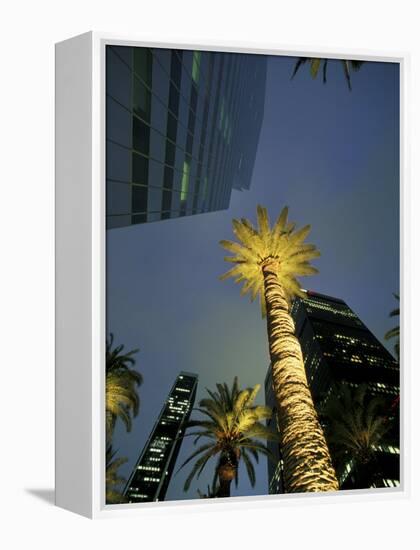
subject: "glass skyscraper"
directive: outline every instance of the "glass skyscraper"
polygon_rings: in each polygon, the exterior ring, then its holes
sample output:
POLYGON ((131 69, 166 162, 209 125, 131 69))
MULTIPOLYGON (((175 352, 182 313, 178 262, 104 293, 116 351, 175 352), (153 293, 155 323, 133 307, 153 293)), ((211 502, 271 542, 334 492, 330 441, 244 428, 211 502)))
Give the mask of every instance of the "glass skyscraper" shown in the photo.
MULTIPOLYGON (((293 303, 291 312, 296 328, 295 333, 301 344, 307 378, 315 405, 328 399, 331 394, 334 383, 346 383, 353 389, 362 384, 366 385, 371 396, 381 396, 391 416, 398 409, 399 391, 399 364, 362 322, 346 303, 340 299, 308 291, 304 299, 296 298, 293 303)), ((384 442, 375 451, 377 461, 384 477, 370 486, 399 486, 399 431, 397 425, 384 436, 384 442)), ((282 493, 282 465, 279 445, 271 442, 270 448, 278 460, 276 464, 268 462, 269 493, 282 493)), ((341 488, 347 489, 353 488, 355 481, 352 472, 352 464, 345 464, 343 471, 337 472, 341 488)), ((265 382, 266 404, 272 407, 276 407, 272 386, 271 369, 269 369, 265 382)), ((275 414, 270 423, 276 423, 275 414)))
POLYGON ((133 503, 164 500, 182 442, 182 438, 195 400, 198 382, 198 375, 181 371, 174 383, 164 404, 160 414, 142 451, 124 490, 128 502, 133 503))
POLYGON ((219 210, 228 208, 232 188, 249 190, 264 112, 267 57, 262 55, 115 46, 106 47, 106 177, 107 183, 106 204, 107 228, 115 228, 141 223, 219 210))

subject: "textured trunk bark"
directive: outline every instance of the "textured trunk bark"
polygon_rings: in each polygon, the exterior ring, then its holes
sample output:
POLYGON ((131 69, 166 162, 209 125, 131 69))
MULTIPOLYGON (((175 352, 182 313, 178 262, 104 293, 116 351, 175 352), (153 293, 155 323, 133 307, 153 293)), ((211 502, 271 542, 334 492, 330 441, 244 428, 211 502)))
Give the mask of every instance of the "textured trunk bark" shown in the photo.
POLYGON ((223 452, 218 468, 219 488, 217 492, 217 497, 230 497, 230 489, 232 480, 235 479, 237 471, 238 465, 238 455, 234 452, 236 451, 228 450, 223 452))
POLYGON ((285 491, 289 493, 303 492, 338 491, 338 483, 324 435, 315 410, 307 381, 300 345, 295 335, 295 327, 289 312, 289 306, 277 275, 277 267, 274 262, 263 265, 264 283, 267 312, 267 326, 272 370, 273 386, 277 401, 282 455, 284 462, 284 473, 285 491))
POLYGON ((229 497, 230 497, 230 493, 231 479, 223 479, 223 478, 219 476, 219 487, 216 495, 218 498, 229 497))

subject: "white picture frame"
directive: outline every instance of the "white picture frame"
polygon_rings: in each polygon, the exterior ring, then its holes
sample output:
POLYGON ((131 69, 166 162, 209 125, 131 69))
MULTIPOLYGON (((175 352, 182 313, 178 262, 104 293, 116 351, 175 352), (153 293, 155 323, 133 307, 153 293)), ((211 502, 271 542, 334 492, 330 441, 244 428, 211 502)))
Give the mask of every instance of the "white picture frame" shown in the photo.
POLYGON ((380 52, 330 49, 312 50, 287 46, 220 42, 182 43, 145 42, 135 38, 95 32, 90 32, 56 44, 56 505, 90 518, 100 518, 139 514, 175 507, 180 511, 193 508, 240 507, 252 502, 254 506, 279 506, 285 503, 298 504, 303 497, 316 502, 325 498, 331 504, 342 499, 367 500, 406 498, 410 493, 409 436, 409 367, 405 357, 404 326, 409 313, 406 255, 410 195, 408 177, 408 124, 407 105, 409 56, 405 53, 388 54, 380 52), (236 497, 227 501, 213 500, 105 505, 105 424, 104 420, 105 370, 105 96, 105 46, 117 45, 156 47, 279 55, 357 59, 398 63, 400 67, 400 183, 401 195, 400 226, 402 320, 401 387, 402 405, 401 428, 401 483, 400 488, 350 491, 336 494, 286 495, 273 495, 253 497, 236 497))

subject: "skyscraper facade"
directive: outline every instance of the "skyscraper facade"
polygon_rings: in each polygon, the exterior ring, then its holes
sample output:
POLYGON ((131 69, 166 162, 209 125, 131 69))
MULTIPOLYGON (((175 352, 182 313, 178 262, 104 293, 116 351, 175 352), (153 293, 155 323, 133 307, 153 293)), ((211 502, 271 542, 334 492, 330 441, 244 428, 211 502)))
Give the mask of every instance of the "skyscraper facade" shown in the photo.
POLYGON ((160 414, 142 451, 124 490, 124 494, 128 501, 132 503, 155 501, 160 501, 164 500, 182 442, 182 438, 195 400, 198 382, 198 375, 181 371, 174 383, 164 404, 160 414))
MULTIPOLYGON (((305 298, 296 298, 293 303, 291 312, 295 325, 295 333, 301 344, 307 378, 315 405, 326 402, 332 395, 333 389, 337 384, 344 383, 353 388, 365 385, 370 396, 380 396, 383 400, 385 409, 393 416, 399 400, 399 370, 398 363, 380 342, 375 337, 346 303, 340 299, 308 291, 305 298)), ((376 461, 383 475, 380 480, 371 481, 371 487, 399 485, 399 428, 396 422, 393 427, 384 437, 383 442, 375 450, 376 461)), ((282 464, 279 446, 271 442, 271 449, 277 458, 277 463, 268 465, 269 485, 270 493, 283 492, 282 481, 282 464)), ((354 464, 350 461, 337 472, 341 488, 355 488, 354 464)), ((269 406, 276 407, 272 386, 271 369, 269 369, 265 382, 266 402, 269 406)), ((275 414, 272 423, 276 422, 275 414)))
POLYGON ((107 186, 106 203, 107 227, 111 228, 219 210, 228 208, 232 189, 248 189, 250 185, 264 112, 267 57, 262 55, 118 46, 106 46, 106 172, 107 186))

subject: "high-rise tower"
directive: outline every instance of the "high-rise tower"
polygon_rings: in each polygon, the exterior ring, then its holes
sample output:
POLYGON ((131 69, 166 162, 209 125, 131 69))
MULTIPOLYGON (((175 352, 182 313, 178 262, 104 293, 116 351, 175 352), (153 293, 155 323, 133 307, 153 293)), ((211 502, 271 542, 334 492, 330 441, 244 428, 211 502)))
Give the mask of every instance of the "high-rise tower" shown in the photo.
POLYGON ((133 503, 164 500, 182 442, 182 438, 194 403, 197 389, 198 378, 196 374, 181 371, 172 387, 155 424, 130 477, 125 488, 124 493, 129 502, 133 503))
POLYGON ((264 112, 267 58, 263 55, 119 46, 106 46, 106 169, 107 191, 106 205, 107 229, 229 208, 231 189, 249 189, 252 175, 264 112))

